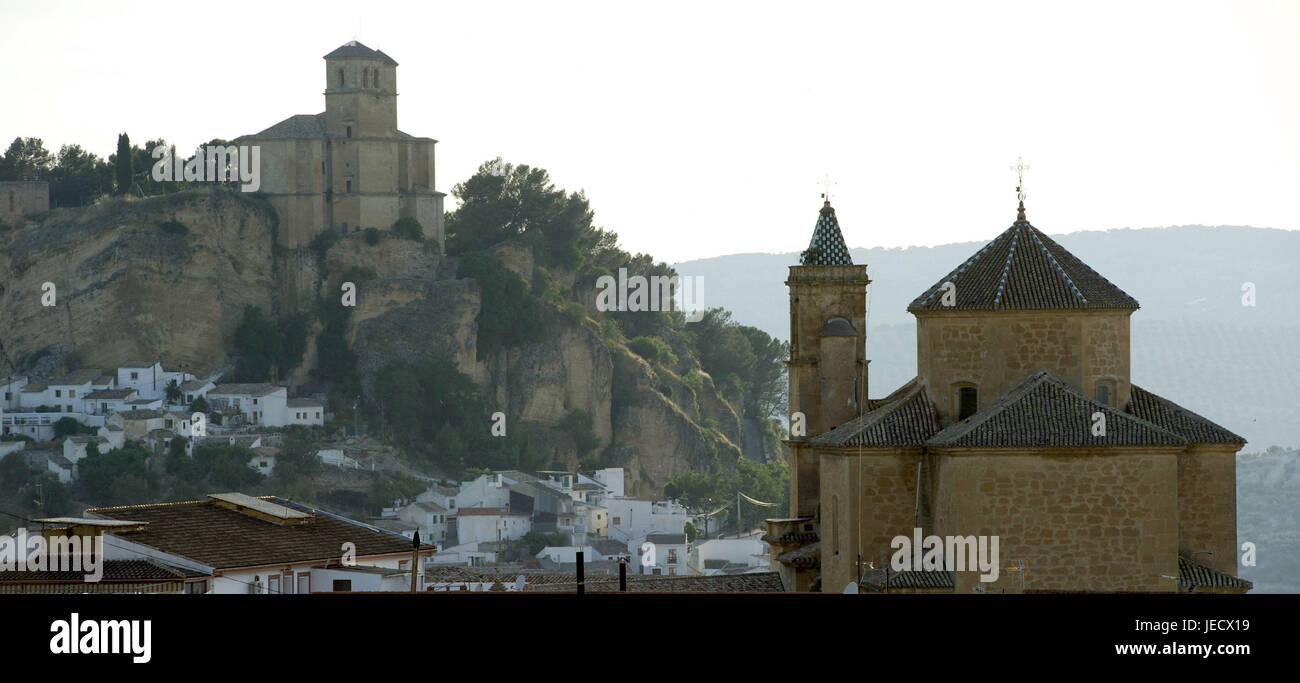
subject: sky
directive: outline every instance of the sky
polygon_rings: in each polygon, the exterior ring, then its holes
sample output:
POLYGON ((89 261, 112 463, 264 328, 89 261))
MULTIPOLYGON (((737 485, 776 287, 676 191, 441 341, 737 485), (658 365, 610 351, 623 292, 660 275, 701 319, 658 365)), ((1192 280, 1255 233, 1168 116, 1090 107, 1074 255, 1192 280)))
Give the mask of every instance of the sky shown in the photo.
POLYGON ((437 138, 438 189, 445 192, 491 158, 546 168, 558 187, 587 192, 599 225, 619 233, 624 248, 673 262, 744 252, 790 252, 808 247, 826 178, 849 247, 897 247, 992 239, 1015 219, 1016 159, 1024 158, 1028 219, 1047 233, 1196 224, 1300 228, 1300 0, 1068 2, 672 2, 247 2, 199 3, 0 0, 0 140, 40 136, 51 150, 75 143, 106 158, 123 130, 137 143, 160 136, 187 150, 211 138, 255 133, 287 117, 324 110, 324 54, 353 38, 398 60, 398 127, 411 134, 437 138))

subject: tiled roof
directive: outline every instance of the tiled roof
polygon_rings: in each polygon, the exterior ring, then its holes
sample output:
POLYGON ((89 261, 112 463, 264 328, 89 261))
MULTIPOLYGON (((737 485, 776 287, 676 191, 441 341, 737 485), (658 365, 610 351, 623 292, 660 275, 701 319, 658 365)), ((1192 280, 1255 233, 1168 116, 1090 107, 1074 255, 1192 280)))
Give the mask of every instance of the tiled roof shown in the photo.
POLYGON ((955 586, 955 574, 950 571, 918 571, 914 570, 899 572, 882 569, 869 570, 864 574, 860 584, 862 588, 874 591, 883 591, 889 589, 943 589, 952 590, 955 586))
POLYGON ((89 393, 84 397, 85 399, 100 400, 105 400, 124 399, 136 393, 136 389, 105 389, 101 390, 96 390, 89 393))
MULTIPOLYGON (((121 560, 104 560, 102 581, 111 582, 172 581, 178 579, 203 577, 207 574, 191 570, 173 567, 143 559, 121 560)), ((71 581, 84 583, 84 573, 79 571, 0 571, 0 583, 13 583, 71 581)))
POLYGON ((493 507, 465 507, 458 510, 460 516, 484 516, 503 515, 508 514, 507 508, 493 507))
POLYGON ((928 441, 928 445, 944 447, 1034 447, 1143 446, 1176 446, 1186 444, 1186 440, 1177 434, 1146 421, 1101 404, 1078 393, 1050 373, 1041 371, 1029 377, 988 408, 944 429, 928 441), (1094 437, 1092 415, 1100 411, 1105 417, 1105 435, 1094 437))
POLYGON ((908 307, 908 311, 1073 309, 1138 309, 1139 303, 1025 220, 1017 220, 1012 226, 916 298, 908 307), (943 284, 951 281, 955 287, 955 305, 943 306, 943 284))
POLYGON ((152 409, 150 410, 142 409, 140 410, 131 410, 118 412, 116 415, 120 415, 123 420, 139 420, 158 419, 163 417, 165 413, 159 409, 152 409))
POLYGON ((304 398, 295 398, 286 400, 286 406, 291 408, 296 407, 324 407, 324 402, 318 399, 304 398))
POLYGON ((672 545, 686 544, 686 538, 685 534, 652 533, 646 536, 646 542, 657 544, 672 545))
POLYGON ((180 387, 183 391, 196 391, 212 383, 207 380, 190 380, 181 384, 180 387))
POLYGON ((392 66, 397 66, 397 62, 381 51, 372 49, 353 39, 324 56, 325 59, 352 58, 378 59, 392 66))
MULTIPOLYGON (((727 593, 752 593, 785 592, 778 574, 774 572, 757 572, 742 574, 724 574, 705 576, 667 576, 627 575, 627 592, 642 592, 727 593)), ((617 592, 619 588, 618 576, 593 578, 589 577, 584 581, 584 591, 589 592, 617 592)), ((543 591, 572 592, 576 591, 576 578, 566 583, 550 583, 535 586, 530 583, 529 590, 543 591)))
POLYGON ((827 200, 820 212, 809 247, 802 260, 802 265, 853 265, 840 229, 834 210, 827 200))
POLYGON ((1211 421, 1175 403, 1132 384, 1129 402, 1125 410, 1130 414, 1158 425, 1194 443, 1244 444, 1246 440, 1211 421))
POLYGON ((267 395, 283 388, 267 383, 250 383, 240 384, 237 383, 233 384, 220 384, 215 386, 209 393, 211 395, 246 395, 256 397, 267 395))
POLYGON ((623 554, 629 554, 628 548, 625 543, 610 539, 597 539, 589 542, 589 545, 597 552, 605 556, 623 554))
POLYGON ((907 392, 851 421, 843 424, 812 439, 812 443, 826 445, 851 446, 920 446, 940 430, 932 404, 923 386, 913 380, 907 392))
POLYGON ((267 496, 264 500, 314 514, 303 524, 281 525, 221 506, 214 501, 153 504, 89 509, 87 516, 148 522, 144 529, 115 534, 126 540, 187 558, 218 569, 340 558, 344 542, 354 542, 357 556, 411 552, 411 540, 272 496, 267 496))
POLYGON ((1192 590, 1204 588, 1220 588, 1249 590, 1253 588, 1253 583, 1218 570, 1210 568, 1180 556, 1179 561, 1179 588, 1186 590, 1192 590))
POLYGON ((821 554, 820 549, 820 542, 815 542, 808 545, 803 546, 782 553, 776 557, 776 561, 788 566, 801 567, 819 567, 821 554))
POLYGON ((257 139, 316 139, 325 137, 325 112, 313 115, 293 115, 255 134, 242 137, 257 139))
POLYGON ((765 534, 761 538, 762 541, 772 544, 779 544, 802 543, 814 542, 819 540, 817 532, 789 532, 777 537, 771 537, 765 534))

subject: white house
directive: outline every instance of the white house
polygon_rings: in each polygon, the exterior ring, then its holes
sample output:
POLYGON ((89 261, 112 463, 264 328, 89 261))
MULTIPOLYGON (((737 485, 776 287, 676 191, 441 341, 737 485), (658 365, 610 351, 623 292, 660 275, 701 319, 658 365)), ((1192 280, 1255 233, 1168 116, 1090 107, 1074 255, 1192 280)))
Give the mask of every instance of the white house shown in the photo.
POLYGON ((22 407, 20 400, 20 395, 22 391, 29 383, 27 378, 23 377, 11 377, 0 378, 0 409, 16 410, 22 407))
POLYGON ((637 549, 641 573, 648 574, 683 575, 687 574, 687 556, 688 546, 684 534, 675 534, 649 533, 637 549))
POLYGON ((121 389, 93 389, 82 398, 81 409, 83 413, 94 415, 107 416, 114 413, 132 409, 131 402, 139 398, 138 391, 132 388, 125 388, 121 389))
POLYGON ((685 525, 691 518, 691 513, 675 501, 652 501, 619 497, 609 497, 602 501, 602 505, 608 510, 609 520, 609 537, 627 541, 652 533, 684 534, 685 525))
POLYGON ((324 402, 316 399, 304 398, 295 398, 286 400, 286 410, 285 425, 319 426, 324 424, 323 416, 325 409, 324 402))
POLYGON ((278 455, 280 454, 280 448, 259 446, 251 449, 254 454, 249 462, 249 466, 265 476, 269 476, 273 473, 278 455))
POLYGON ((460 544, 496 541, 507 541, 520 539, 532 529, 529 515, 522 513, 511 513, 508 508, 462 507, 457 510, 457 539, 460 544))
POLYGON ((503 508, 509 505, 510 499, 510 491, 509 484, 500 472, 481 475, 472 481, 463 483, 455 497, 455 505, 449 509, 472 507, 497 508, 503 508))
POLYGON ((440 546, 447 541, 448 524, 451 518, 447 509, 434 503, 416 501, 402 508, 398 513, 398 518, 416 525, 423 541, 436 544, 440 546))
POLYGON ((287 388, 264 383, 253 384, 219 384, 207 393, 206 399, 211 409, 222 413, 225 420, 236 416, 247 424, 277 427, 286 426, 287 388))
POLYGON ((720 566, 743 566, 749 569, 765 569, 769 567, 769 545, 761 540, 762 535, 756 534, 751 537, 723 539, 712 539, 695 543, 690 549, 688 561, 693 573, 707 574, 716 573, 720 566))
POLYGON ((185 381, 179 385, 183 395, 183 401, 187 406, 193 403, 197 399, 201 397, 205 398, 210 391, 216 387, 215 383, 209 380, 201 380, 196 379, 185 381))
POLYGON ((92 383, 102 375, 100 369, 83 369, 58 378, 47 381, 47 390, 44 396, 46 400, 50 402, 45 405, 55 406, 61 412, 70 413, 81 412, 84 397, 93 391, 92 383))
POLYGON ((423 590, 423 569, 435 549, 425 544, 413 552, 411 540, 340 516, 275 497, 256 498, 236 493, 210 494, 207 501, 87 509, 87 517, 120 525, 103 531, 113 541, 103 543, 107 560, 142 559, 198 573, 207 578, 196 592, 217 593, 274 594, 380 591, 410 591, 411 570, 415 570, 416 590, 423 590), (345 555, 338 539, 346 539, 355 546, 355 555, 345 555), (227 539, 222 543, 211 543, 212 538, 227 539))
POLYGON ((156 361, 131 361, 117 368, 116 375, 116 387, 121 388, 131 388, 136 390, 142 398, 161 398, 165 396, 165 389, 167 382, 161 363, 156 361))

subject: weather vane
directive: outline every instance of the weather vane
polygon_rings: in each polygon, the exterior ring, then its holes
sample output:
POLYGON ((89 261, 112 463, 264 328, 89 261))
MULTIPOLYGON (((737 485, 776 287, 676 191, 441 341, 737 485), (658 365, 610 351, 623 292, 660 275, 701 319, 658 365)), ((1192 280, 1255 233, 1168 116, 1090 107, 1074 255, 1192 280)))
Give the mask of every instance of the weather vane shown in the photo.
POLYGON ((1019 200, 1023 203, 1025 196, 1023 189, 1023 177, 1024 171, 1029 170, 1030 166, 1024 165, 1022 157, 1018 157, 1017 164, 1009 169, 1016 171, 1018 175, 1017 194, 1019 200))
POLYGON ((832 180, 828 173, 820 183, 823 188, 822 198, 828 203, 830 202, 831 194, 830 187, 837 183, 832 180))

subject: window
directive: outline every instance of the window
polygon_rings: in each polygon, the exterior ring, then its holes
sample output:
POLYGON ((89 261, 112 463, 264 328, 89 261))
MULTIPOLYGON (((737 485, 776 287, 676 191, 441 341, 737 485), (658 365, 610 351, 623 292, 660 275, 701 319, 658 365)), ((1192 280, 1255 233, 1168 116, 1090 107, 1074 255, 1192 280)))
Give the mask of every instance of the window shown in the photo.
POLYGON ((139 372, 131 372, 130 375, 130 379, 133 380, 138 380, 139 376, 139 372))
POLYGON ((69 398, 75 398, 76 396, 76 391, 74 388, 73 390, 69 390, 69 398))
POLYGON ((268 577, 268 592, 272 594, 278 594, 281 592, 280 581, 280 575, 272 575, 268 577))
POLYGON ((668 551, 668 555, 667 564, 677 564, 677 548, 670 548, 668 551))
POLYGON ((257 398, 253 398, 252 401, 253 405, 257 405, 258 404, 258 400, 257 398))
POLYGON ((616 516, 612 518, 612 524, 616 525, 616 526, 621 524, 621 518, 616 516))
POLYGON ((369 70, 363 70, 363 87, 369 87, 369 70))
POLYGON ((55 397, 62 397, 62 390, 55 389, 55 397))
POLYGON ((185 586, 185 594, 203 594, 207 592, 206 580, 199 580, 201 581, 188 582, 185 586))
POLYGON ((344 70, 340 67, 337 71, 338 79, 338 87, 344 87, 345 83, 344 74, 344 70))
POLYGON ((961 420, 975 414, 978 409, 978 397, 976 388, 971 386, 961 387, 958 391, 958 396, 959 412, 958 419, 961 420))
POLYGON ((66 412, 70 413, 74 412, 73 407, 72 405, 66 405, 66 412))
POLYGON ((297 587, 296 592, 300 594, 309 594, 311 590, 310 587, 310 573, 299 573, 297 577, 297 587))
POLYGON ((5 401, 10 401, 12 398, 12 393, 10 392, 5 392, 4 397, 5 401))
POLYGON ((346 184, 346 192, 351 193, 352 189, 352 181, 347 179, 346 184))
POLYGON ((1113 406, 1114 404, 1116 391, 1114 379, 1100 379, 1096 381, 1095 390, 1095 394, 1097 402, 1107 406, 1113 406))
POLYGON ((347 125, 346 130, 346 135, 347 139, 352 137, 352 127, 347 125))
POLYGON ((332 588, 333 592, 351 592, 351 580, 336 580, 338 579, 332 581, 332 588))

